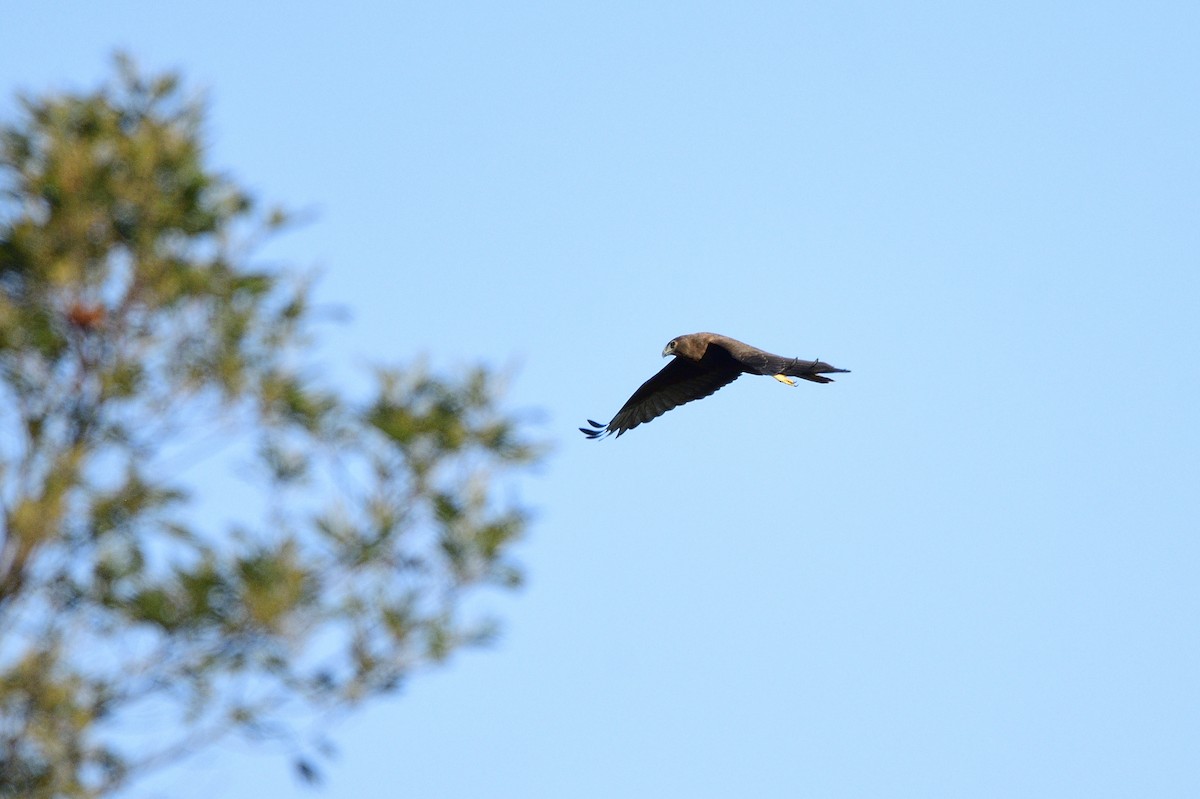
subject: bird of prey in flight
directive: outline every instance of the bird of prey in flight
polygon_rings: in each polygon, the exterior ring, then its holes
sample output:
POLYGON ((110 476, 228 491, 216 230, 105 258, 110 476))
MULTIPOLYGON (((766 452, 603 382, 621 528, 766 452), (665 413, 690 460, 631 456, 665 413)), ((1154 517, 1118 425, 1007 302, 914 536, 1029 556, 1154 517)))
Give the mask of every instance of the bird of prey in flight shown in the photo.
POLYGON ((673 408, 710 395, 735 380, 742 374, 768 375, 790 386, 798 385, 791 376, 818 383, 834 382, 824 374, 849 372, 818 360, 810 361, 783 357, 769 353, 728 337, 711 333, 695 333, 677 337, 668 342, 661 355, 676 357, 637 390, 606 425, 588 419, 590 428, 578 428, 590 439, 601 438, 614 433, 619 436, 643 423, 647 423, 673 408))

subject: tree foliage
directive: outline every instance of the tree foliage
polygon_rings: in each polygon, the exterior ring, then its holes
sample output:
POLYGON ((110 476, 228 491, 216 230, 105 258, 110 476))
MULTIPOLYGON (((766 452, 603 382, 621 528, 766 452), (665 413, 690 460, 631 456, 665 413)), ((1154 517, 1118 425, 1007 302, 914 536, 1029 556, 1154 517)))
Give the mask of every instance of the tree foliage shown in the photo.
POLYGON ((488 369, 446 378, 419 367, 379 369, 371 396, 354 398, 321 385, 305 365, 313 313, 307 284, 289 272, 259 265, 256 244, 287 221, 205 162, 202 106, 184 95, 175 75, 145 78, 125 59, 119 59, 116 80, 95 92, 23 98, 21 117, 0 134, 0 695, 0 797, 92 797, 113 793, 143 773, 230 734, 282 737, 306 779, 316 775, 308 722, 396 689, 413 670, 487 637, 491 628, 461 607, 471 589, 520 583, 509 551, 528 521, 524 508, 496 497, 507 476, 538 458, 520 423, 499 408, 488 369), (182 470, 216 442, 251 463, 236 474, 251 502, 197 496, 182 470))

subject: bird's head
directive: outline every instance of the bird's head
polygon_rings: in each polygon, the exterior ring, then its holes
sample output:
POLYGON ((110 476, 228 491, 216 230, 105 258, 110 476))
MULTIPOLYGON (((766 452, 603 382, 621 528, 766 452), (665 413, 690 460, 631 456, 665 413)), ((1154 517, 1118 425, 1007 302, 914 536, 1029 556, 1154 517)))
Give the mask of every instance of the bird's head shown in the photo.
POLYGON ((704 356, 707 344, 706 334, 688 334, 679 336, 669 341, 662 351, 663 357, 672 356, 683 357, 697 362, 704 356))

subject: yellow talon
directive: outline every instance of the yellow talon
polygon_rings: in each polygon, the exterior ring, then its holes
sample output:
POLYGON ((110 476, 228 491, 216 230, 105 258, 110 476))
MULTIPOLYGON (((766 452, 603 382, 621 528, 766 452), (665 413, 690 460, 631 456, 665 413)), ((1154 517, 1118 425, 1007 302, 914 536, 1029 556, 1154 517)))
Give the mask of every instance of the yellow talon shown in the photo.
POLYGON ((797 386, 796 382, 788 377, 782 374, 773 375, 774 379, 793 387, 797 386))

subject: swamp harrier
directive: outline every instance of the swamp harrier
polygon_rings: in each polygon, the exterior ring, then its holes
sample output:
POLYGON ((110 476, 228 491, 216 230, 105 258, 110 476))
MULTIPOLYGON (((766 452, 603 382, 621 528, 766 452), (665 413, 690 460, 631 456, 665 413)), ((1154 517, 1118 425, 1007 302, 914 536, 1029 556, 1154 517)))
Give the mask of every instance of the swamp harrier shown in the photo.
POLYGON ((744 373, 773 376, 776 380, 792 386, 798 385, 790 376, 818 383, 834 382, 823 374, 849 372, 820 361, 808 361, 774 355, 731 338, 713 333, 695 333, 677 337, 668 342, 661 355, 676 357, 637 390, 606 425, 588 419, 591 428, 578 428, 589 438, 594 439, 615 433, 618 437, 625 432, 654 419, 677 406, 709 396, 744 373))

